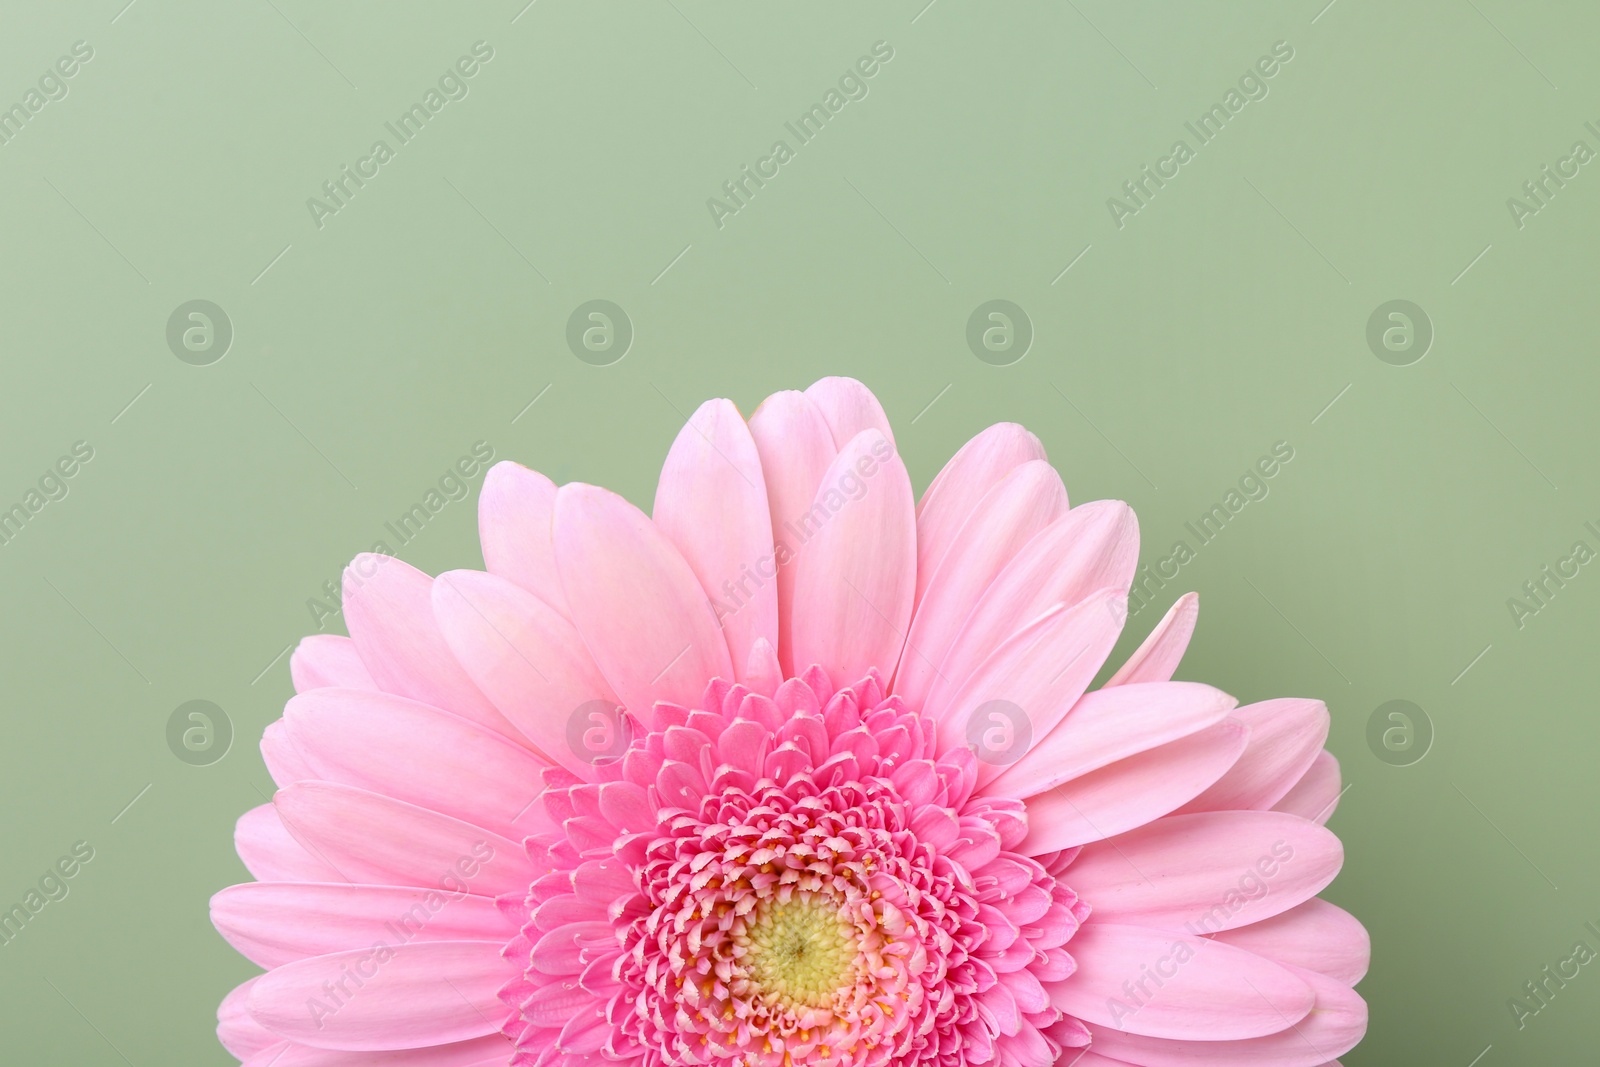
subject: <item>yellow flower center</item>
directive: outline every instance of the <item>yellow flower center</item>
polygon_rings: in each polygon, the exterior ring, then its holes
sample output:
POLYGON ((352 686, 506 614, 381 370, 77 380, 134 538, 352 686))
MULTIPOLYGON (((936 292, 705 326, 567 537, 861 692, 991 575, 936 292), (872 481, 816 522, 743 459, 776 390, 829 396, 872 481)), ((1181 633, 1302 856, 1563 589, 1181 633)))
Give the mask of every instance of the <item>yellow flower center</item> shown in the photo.
POLYGON ((767 1000, 784 1009, 825 1008, 831 1004, 836 993, 854 983, 859 950, 856 930, 827 898, 802 893, 783 901, 767 900, 758 905, 742 939, 746 949, 743 961, 747 975, 767 1000))

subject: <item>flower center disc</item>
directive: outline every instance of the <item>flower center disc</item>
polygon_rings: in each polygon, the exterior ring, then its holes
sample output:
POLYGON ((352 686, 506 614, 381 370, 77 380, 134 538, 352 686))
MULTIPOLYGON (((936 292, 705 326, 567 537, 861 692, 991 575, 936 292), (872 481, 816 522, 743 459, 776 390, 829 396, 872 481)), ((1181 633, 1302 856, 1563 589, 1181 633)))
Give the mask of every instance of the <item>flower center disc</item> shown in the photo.
POLYGON ((529 837, 529 857, 552 868, 529 887, 528 920, 514 945, 529 967, 500 997, 518 1013, 505 1032, 518 1044, 517 1067, 543 1067, 606 1060, 641 1067, 1044 1067, 1063 1050, 1062 1037, 1080 1047, 1088 1041, 1050 1002, 1044 985, 1071 975, 1076 962, 1063 948, 1088 911, 1040 860, 1012 851, 1027 835, 1027 809, 1014 797, 973 797, 977 765, 967 748, 938 755, 937 724, 884 693, 877 672, 836 691, 819 667, 781 683, 770 698, 719 679, 709 684, 701 708, 656 704, 657 729, 631 738, 625 757, 597 767, 598 782, 577 781, 566 769, 545 774, 545 812, 562 830, 529 837), (567 1017, 578 986, 595 996, 595 1011, 567 1017), (598 831, 603 823, 620 833, 613 845, 598 831), (605 936, 601 915, 611 919, 614 941, 605 936))
POLYGON ((816 894, 797 894, 786 900, 765 899, 758 904, 744 933, 734 935, 735 952, 760 997, 779 1010, 818 1009, 831 1006, 837 994, 855 985, 859 947, 856 933, 833 902, 816 894))

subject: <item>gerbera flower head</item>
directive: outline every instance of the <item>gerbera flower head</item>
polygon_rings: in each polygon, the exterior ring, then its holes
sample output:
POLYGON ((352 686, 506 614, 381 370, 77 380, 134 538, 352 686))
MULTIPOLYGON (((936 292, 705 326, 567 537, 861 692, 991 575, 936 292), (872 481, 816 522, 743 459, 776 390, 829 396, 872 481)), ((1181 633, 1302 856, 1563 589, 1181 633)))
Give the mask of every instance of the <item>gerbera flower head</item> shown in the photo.
POLYGON ((577 1065, 776 1067, 1322 1065, 1352 1047, 1365 1030, 1366 931, 1348 914, 1316 897, 1338 871, 1343 851, 1324 824, 1340 793, 1323 704, 1285 698, 1244 706, 1209 685, 1171 680, 1197 620, 1197 598, 1182 597, 1119 670, 1090 690, 1122 630, 1138 547, 1132 511, 1116 500, 1072 505, 1036 438, 1011 423, 988 428, 956 454, 917 504, 882 407, 859 382, 830 379, 769 398, 746 422, 728 400, 708 401, 681 431, 666 460, 652 515, 593 485, 562 485, 509 462, 489 471, 479 505, 485 569, 428 576, 391 557, 359 556, 345 575, 347 637, 307 637, 291 660, 297 694, 261 742, 278 794, 238 822, 237 849, 256 881, 217 894, 212 919, 232 944, 266 970, 223 1000, 219 1037, 249 1067, 577 1065))

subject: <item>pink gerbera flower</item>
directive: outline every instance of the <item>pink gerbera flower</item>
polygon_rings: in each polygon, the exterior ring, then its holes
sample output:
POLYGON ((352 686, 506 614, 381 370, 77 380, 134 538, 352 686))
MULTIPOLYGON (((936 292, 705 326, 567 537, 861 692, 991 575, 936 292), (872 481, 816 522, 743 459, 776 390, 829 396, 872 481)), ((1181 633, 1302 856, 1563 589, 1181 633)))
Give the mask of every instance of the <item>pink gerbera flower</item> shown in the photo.
POLYGON ((747 422, 726 399, 703 404, 671 448, 650 517, 613 493, 502 463, 487 474, 479 508, 485 570, 427 576, 391 557, 360 556, 345 574, 347 637, 307 637, 291 661, 297 694, 261 741, 278 793, 238 822, 237 851, 256 880, 216 894, 212 919, 229 942, 266 970, 223 1000, 219 1037, 248 1067, 460 1067, 620 1063, 644 1067, 744 1067, 1324 1065, 1364 1033, 1368 936, 1351 915, 1316 898, 1342 864, 1341 844, 1323 825, 1340 793, 1322 702, 1282 698, 1244 707, 1210 686, 1170 680, 1195 625, 1197 598, 1184 596, 1102 689, 1088 689, 1120 634, 1138 550, 1134 515, 1121 501, 1070 504, 1037 439, 1017 425, 994 425, 964 446, 916 504, 882 407, 859 382, 836 378, 770 397, 747 422))

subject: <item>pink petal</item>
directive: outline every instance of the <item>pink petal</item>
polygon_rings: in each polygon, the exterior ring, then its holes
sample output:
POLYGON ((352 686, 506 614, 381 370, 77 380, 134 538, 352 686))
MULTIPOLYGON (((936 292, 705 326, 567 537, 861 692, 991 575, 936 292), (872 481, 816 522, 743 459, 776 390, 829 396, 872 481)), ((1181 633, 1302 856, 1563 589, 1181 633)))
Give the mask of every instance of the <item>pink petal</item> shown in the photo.
POLYGON ((481 827, 361 789, 325 782, 300 782, 277 791, 273 803, 289 833, 336 872, 334 877, 320 880, 449 889, 458 882, 476 895, 493 896, 508 893, 525 893, 536 874, 520 844, 481 827))
POLYGON ((1053 1005, 1088 1024, 1099 1042, 1102 1026, 1148 1037, 1218 1041, 1262 1037, 1299 1022, 1312 1008, 1316 996, 1308 983, 1287 968, 1237 948, 1201 938, 1137 926, 1090 922, 1081 927, 1070 944, 1079 969, 1068 979, 1049 987, 1053 1005))
POLYGON ((498 1033, 461 1042, 412 1049, 374 1052, 353 1052, 314 1048, 307 1046, 293 1046, 276 1059, 264 1053, 243 1067, 505 1067, 513 1053, 513 1048, 508 1039, 498 1033))
POLYGON ((1250 742, 1239 761, 1219 781, 1184 807, 1184 811, 1268 809, 1281 800, 1312 765, 1328 736, 1329 718, 1326 706, 1318 700, 1288 698, 1270 700, 1238 708, 1233 715, 1251 728, 1250 742))
POLYGON ((574 1013, 566 1022, 557 1038, 556 1047, 570 1058, 585 1062, 591 1059, 584 1054, 597 1054, 614 1032, 607 1020, 605 1007, 597 1004, 587 1009, 574 1013))
POLYGON ((1330 751, 1324 750, 1317 754, 1310 767, 1297 783, 1274 806, 1274 810, 1289 812, 1325 825, 1336 807, 1341 793, 1341 779, 1339 763, 1330 751))
POLYGON ((1025 800, 1030 830, 1019 851, 1026 855, 1037 855, 1101 840, 1127 831, 1170 813, 1220 778, 1245 749, 1249 730, 1236 720, 1228 719, 1204 730, 1098 769, 1025 800))
POLYGON ((573 623, 539 598, 500 578, 477 571, 447 571, 434 583, 434 612, 449 645, 475 684, 540 754, 586 778, 592 776, 593 767, 572 744, 573 721, 580 708, 595 701, 616 705, 617 700, 573 623))
POLYGON ((828 377, 819 380, 805 390, 805 395, 821 413, 829 426, 836 448, 842 451, 851 440, 864 431, 877 430, 893 447, 894 437, 890 424, 877 398, 863 383, 849 377, 828 377))
POLYGON ((749 429, 758 450, 767 493, 777 569, 776 587, 779 637, 775 646, 784 676, 796 675, 792 654, 795 564, 800 542, 796 526, 811 508, 819 485, 837 453, 827 422, 814 404, 798 391, 786 391, 770 395, 749 419, 749 429))
POLYGON ((514 820, 528 809, 539 792, 540 775, 546 764, 502 735, 431 707, 388 694, 325 688, 292 699, 286 707, 285 722, 317 779, 345 784, 395 798, 520 839, 514 820))
POLYGON ((1132 684, 1085 693, 1056 727, 1034 745, 1017 763, 1001 771, 984 793, 1025 798, 1109 764, 1188 735, 1220 722, 1237 704, 1226 692, 1197 683, 1164 681, 1132 684))
POLYGON ((487 571, 520 586, 565 616, 569 614, 554 554, 552 538, 552 520, 556 486, 548 477, 510 461, 503 461, 492 467, 485 477, 479 500, 479 533, 487 571))
POLYGON ((315 856, 289 834, 274 806, 268 802, 250 810, 238 819, 235 832, 235 846, 241 860, 252 876, 261 881, 340 881, 345 879, 323 859, 315 856))
POLYGON ((269 773, 276 785, 283 786, 295 781, 317 777, 294 744, 282 719, 270 724, 265 728, 261 743, 261 752, 269 773))
POLYGON ((1177 1041, 1137 1036, 1102 1027, 1095 1028, 1095 1047, 1106 1054, 1145 1067, 1311 1067, 1327 1064, 1356 1045, 1365 1033, 1368 1015, 1366 1003, 1345 985, 1314 972, 1285 967, 1315 991, 1315 1007, 1307 1016, 1268 1036, 1242 1040, 1205 1040, 1177 1041))
POLYGON ((758 639, 753 645, 744 670, 745 685, 754 693, 771 698, 784 681, 784 677, 775 646, 763 639, 758 639))
POLYGON ((1094 921, 1150 926, 1207 935, 1265 920, 1311 899, 1335 878, 1343 862, 1343 849, 1337 837, 1316 824, 1280 812, 1228 811, 1168 816, 1108 840, 1086 846, 1070 868, 1071 888, 1092 904, 1094 921))
POLYGON ((378 554, 361 554, 345 570, 344 610, 351 636, 378 686, 383 690, 444 709, 513 737, 521 737, 474 685, 451 653, 434 618, 431 597, 432 579, 403 561, 378 554))
MULTIPOLYGON (((941 752, 969 743, 973 729, 973 716, 985 713, 985 705, 1000 700, 1015 706, 1028 719, 1028 731, 1020 741, 1030 746, 1050 733, 1080 698, 1114 645, 1120 631, 1122 592, 1106 588, 1071 606, 1061 605, 1020 628, 971 674, 962 687, 938 689, 923 711, 938 724, 941 752)), ((1019 747, 1015 753, 992 753, 989 761, 979 763, 978 779, 981 784, 998 774, 1004 765, 997 760, 1019 758, 1024 750, 1019 747)))
POLYGON ((654 523, 680 551, 717 609, 739 682, 756 640, 778 641, 776 566, 771 519, 760 459, 752 434, 730 400, 704 402, 681 430, 668 455, 659 482, 653 512, 654 523))
POLYGON ((793 655, 796 666, 820 664, 833 680, 859 679, 874 667, 887 676, 896 665, 910 618, 915 584, 915 542, 914 509, 909 477, 890 440, 876 430, 866 430, 848 442, 830 466, 821 483, 813 507, 798 525, 809 540, 798 549, 793 628, 793 655))
POLYGON ((619 699, 639 721, 652 725, 657 700, 689 706, 701 695, 709 679, 733 677, 728 648, 710 603, 687 562, 643 513, 612 491, 575 482, 558 490, 554 523, 556 554, 574 621, 601 672, 619 699))
POLYGON ((355 644, 350 638, 336 635, 319 634, 304 637, 291 655, 290 666, 292 681, 297 692, 305 692, 313 688, 334 686, 350 688, 376 689, 377 685, 360 656, 355 644))
POLYGON ((1319 973, 1353 987, 1365 976, 1370 962, 1371 948, 1370 937, 1360 922, 1341 908, 1318 898, 1308 900, 1293 908, 1265 920, 1217 934, 1216 939, 1276 961, 1319 973))
POLYGON ((302 958, 372 946, 380 940, 393 945, 413 941, 468 940, 510 940, 516 931, 490 898, 431 889, 344 884, 256 883, 228 887, 211 898, 211 920, 221 934, 252 962, 269 969, 302 958))
POLYGON ((281 1048, 283 1039, 260 1026, 248 1012, 247 1000, 250 989, 257 979, 251 978, 227 994, 218 1009, 218 1039, 236 1059, 244 1060, 264 1050, 281 1048))
POLYGON ((1044 461, 1030 461, 1014 468, 991 489, 950 543, 933 578, 926 580, 919 567, 919 587, 923 586, 907 641, 910 652, 904 655, 892 689, 914 707, 922 706, 937 675, 934 665, 942 662, 977 600, 999 572, 1031 538, 1067 510, 1067 494, 1058 474, 1044 461))
POLYGON ((980 598, 951 647, 948 658, 939 666, 940 677, 930 690, 929 703, 939 701, 944 690, 960 686, 975 669, 1022 626, 1058 603, 1074 604, 1103 588, 1127 589, 1138 557, 1138 526, 1130 508, 1121 501, 1096 501, 1073 508, 1028 542, 992 582, 980 598))
POLYGON ((305 959, 279 967, 260 977, 249 993, 250 1012, 267 1028, 299 1042, 329 1049, 356 1050, 405 1049, 477 1038, 498 1031, 507 1011, 498 998, 498 989, 515 974, 515 966, 501 959, 499 941, 441 941, 366 948, 305 959), (337 988, 342 980, 347 995, 337 988), (323 984, 335 986, 331 994, 323 984))
POLYGON ((551 975, 575 975, 580 973, 591 958, 591 944, 602 944, 615 938, 615 928, 603 919, 564 924, 545 934, 534 943, 531 956, 534 967, 540 972, 551 975))
POLYGON ((1169 680, 1175 672, 1187 648, 1197 622, 1199 593, 1191 592, 1180 597, 1127 661, 1105 684, 1105 688, 1132 683, 1169 680))
POLYGON ((1038 438, 1016 423, 1000 423, 989 427, 966 442, 930 483, 917 507, 918 547, 918 603, 947 551, 982 499, 1013 469, 1026 462, 1047 460, 1045 451, 1038 438))
POLYGON ((612 781, 599 786, 599 797, 602 816, 621 834, 654 832, 658 827, 657 808, 649 799, 646 790, 635 783, 620 781, 612 781))
POLYGON ((565 1026, 578 1012, 595 1009, 598 1003, 594 993, 573 982, 564 982, 558 990, 545 986, 536 997, 532 997, 525 1001, 521 1010, 521 1018, 534 1027, 559 1029, 565 1026))

